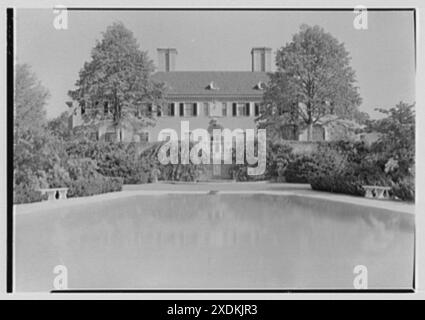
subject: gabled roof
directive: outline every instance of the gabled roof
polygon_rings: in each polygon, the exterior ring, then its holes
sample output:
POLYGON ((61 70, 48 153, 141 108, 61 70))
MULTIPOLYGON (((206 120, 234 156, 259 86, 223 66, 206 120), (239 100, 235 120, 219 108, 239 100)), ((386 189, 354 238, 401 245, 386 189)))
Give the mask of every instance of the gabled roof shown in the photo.
POLYGON ((165 83, 166 89, 166 96, 171 97, 187 96, 206 97, 244 96, 261 98, 263 94, 263 90, 258 87, 259 83, 267 83, 269 79, 267 73, 263 72, 235 71, 174 71, 170 72, 158 72, 153 75, 153 80, 165 83))

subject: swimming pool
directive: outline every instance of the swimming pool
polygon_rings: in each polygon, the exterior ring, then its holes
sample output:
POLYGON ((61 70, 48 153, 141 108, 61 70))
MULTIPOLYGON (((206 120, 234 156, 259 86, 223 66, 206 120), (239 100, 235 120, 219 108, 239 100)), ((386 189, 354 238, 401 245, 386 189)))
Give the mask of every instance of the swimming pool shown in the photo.
POLYGON ((353 289, 354 269, 357 264, 367 267, 369 289, 411 289, 413 284, 414 256, 414 215, 383 209, 293 195, 249 194, 183 194, 133 195, 69 206, 60 209, 45 207, 37 212, 21 214, 18 209, 15 215, 15 290, 20 291, 49 291, 53 289, 54 267, 60 265, 66 266, 69 289, 201 289, 353 289))

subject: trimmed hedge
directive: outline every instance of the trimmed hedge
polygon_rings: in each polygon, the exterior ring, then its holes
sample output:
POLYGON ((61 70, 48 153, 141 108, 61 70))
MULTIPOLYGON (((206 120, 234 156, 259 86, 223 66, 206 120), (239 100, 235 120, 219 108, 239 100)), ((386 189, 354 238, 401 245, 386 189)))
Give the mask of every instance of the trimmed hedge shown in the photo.
POLYGON ((295 183, 308 183, 309 179, 317 169, 317 164, 311 156, 304 155, 300 155, 302 156, 297 156, 294 160, 290 161, 286 169, 284 174, 286 182, 295 183))
POLYGON ((362 186, 364 183, 358 179, 359 178, 351 175, 337 174, 335 175, 330 175, 326 176, 318 175, 309 179, 311 186, 313 190, 324 191, 360 196, 364 196, 365 192, 362 186))
POLYGON ((81 177, 75 180, 72 180, 68 185, 68 197, 75 197, 90 196, 104 193, 120 191, 122 190, 123 180, 122 178, 110 177, 105 177, 100 175, 96 177, 85 178, 81 177))
POLYGON ((94 160, 96 163, 96 171, 104 176, 111 177, 122 177, 125 184, 132 184, 147 183, 149 179, 149 171, 145 164, 139 157, 136 144, 134 143, 109 142, 97 141, 83 140, 81 141, 72 141, 67 144, 67 151, 69 156, 77 158, 88 158, 94 160))

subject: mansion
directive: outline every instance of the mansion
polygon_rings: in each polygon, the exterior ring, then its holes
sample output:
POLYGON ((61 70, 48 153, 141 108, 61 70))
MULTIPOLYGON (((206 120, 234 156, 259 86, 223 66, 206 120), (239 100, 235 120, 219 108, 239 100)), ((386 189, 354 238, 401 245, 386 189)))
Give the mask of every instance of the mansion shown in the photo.
MULTIPOLYGON (((119 140, 126 142, 153 142, 166 139, 158 134, 168 134, 162 129, 171 129, 179 133, 181 121, 187 121, 191 129, 201 128, 208 129, 210 121, 214 119, 217 125, 232 130, 239 128, 243 130, 256 128, 255 118, 259 116, 261 102, 265 86, 269 80, 268 74, 271 70, 271 48, 263 47, 257 47, 251 49, 251 71, 179 71, 175 70, 177 54, 177 50, 173 48, 157 48, 158 58, 158 71, 152 75, 153 80, 165 84, 164 96, 166 103, 161 108, 151 107, 155 120, 155 125, 145 128, 141 131, 121 130, 117 133, 111 121, 105 120, 99 125, 98 132, 94 133, 94 138, 109 141, 119 140)), ((67 103, 72 110, 70 118, 70 129, 83 124, 82 115, 84 108, 67 103)), ((298 136, 289 136, 284 139, 303 140, 307 137, 305 132, 301 132, 298 136)), ((325 140, 325 131, 319 127, 319 134, 315 134, 315 140, 325 140)))

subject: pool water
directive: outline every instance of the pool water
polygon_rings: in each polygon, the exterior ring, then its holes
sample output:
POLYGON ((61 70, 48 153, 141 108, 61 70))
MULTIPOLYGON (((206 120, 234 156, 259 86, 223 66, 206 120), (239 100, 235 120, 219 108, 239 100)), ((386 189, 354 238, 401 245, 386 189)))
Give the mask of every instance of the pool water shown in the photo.
POLYGON ((15 290, 20 291, 49 291, 53 289, 55 266, 62 265, 67 268, 68 289, 284 289, 353 289, 354 269, 358 264, 367 267, 368 289, 411 289, 413 285, 414 255, 414 215, 294 195, 238 194, 184 194, 138 195, 66 207, 60 210, 54 209, 15 215, 15 290))

